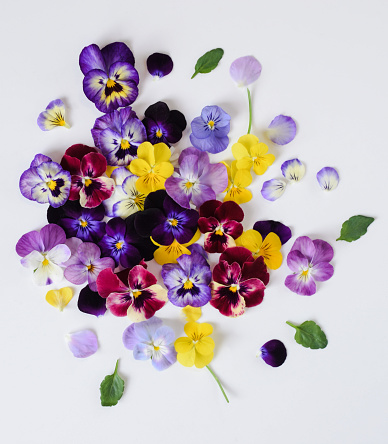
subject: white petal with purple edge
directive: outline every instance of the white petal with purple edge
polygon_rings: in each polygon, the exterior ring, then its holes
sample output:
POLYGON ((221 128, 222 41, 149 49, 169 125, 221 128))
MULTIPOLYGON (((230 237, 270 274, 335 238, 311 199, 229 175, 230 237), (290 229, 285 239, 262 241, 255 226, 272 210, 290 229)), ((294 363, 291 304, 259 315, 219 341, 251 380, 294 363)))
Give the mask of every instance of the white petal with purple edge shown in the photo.
POLYGON ((292 159, 287 161, 286 161, 282 164, 281 169, 282 173, 284 177, 292 182, 297 182, 301 180, 304 176, 305 174, 305 165, 298 159, 292 159))
POLYGON ((94 354, 98 349, 98 343, 97 336, 92 331, 88 330, 81 331, 66 335, 65 338, 68 344, 69 349, 76 358, 85 358, 90 356, 94 354))
POLYGON ((279 145, 284 145, 289 143, 295 138, 296 132, 296 124, 294 120, 289 116, 279 115, 273 119, 268 128, 267 133, 268 138, 273 142, 279 145))
POLYGON ((33 279, 36 285, 42 286, 43 285, 49 285, 53 283, 56 283, 62 280, 63 276, 63 272, 62 268, 55 264, 47 260, 47 262, 43 261, 35 271, 33 275, 33 279))
POLYGON ((271 179, 271 180, 264 182, 261 192, 262 196, 267 200, 272 201, 274 201, 281 197, 283 194, 287 185, 285 181, 276 179, 271 179))
POLYGON ((339 181, 339 177, 338 173, 334 168, 330 167, 324 167, 318 172, 316 177, 321 188, 326 191, 330 191, 334 189, 338 186, 339 181))
POLYGON ((46 257, 47 259, 55 264, 61 265, 69 259, 71 255, 71 252, 68 246, 64 244, 59 244, 51 249, 47 254, 46 257))

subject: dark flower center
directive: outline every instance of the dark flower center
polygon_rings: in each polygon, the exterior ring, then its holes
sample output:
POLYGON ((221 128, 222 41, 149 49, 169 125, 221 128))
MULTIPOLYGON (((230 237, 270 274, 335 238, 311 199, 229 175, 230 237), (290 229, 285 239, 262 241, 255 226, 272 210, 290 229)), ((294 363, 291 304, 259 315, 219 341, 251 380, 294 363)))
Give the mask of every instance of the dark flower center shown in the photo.
POLYGON ((107 84, 106 82, 105 93, 106 97, 109 97, 113 92, 117 92, 118 93, 122 91, 123 89, 123 88, 120 84, 115 81, 111 79, 108 79, 107 84))

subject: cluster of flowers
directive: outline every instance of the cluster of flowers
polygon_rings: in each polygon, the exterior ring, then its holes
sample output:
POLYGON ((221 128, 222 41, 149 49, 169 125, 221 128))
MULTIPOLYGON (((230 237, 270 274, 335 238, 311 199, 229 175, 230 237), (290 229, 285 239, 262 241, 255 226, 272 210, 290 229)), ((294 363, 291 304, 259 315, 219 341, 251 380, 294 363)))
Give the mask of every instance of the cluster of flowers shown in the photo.
MULTIPOLYGON (((124 345, 133 352, 136 359, 152 359, 152 364, 160 371, 177 361, 186 366, 206 367, 213 358, 214 341, 210 337, 212 325, 196 323, 199 308, 209 303, 224 316, 239 317, 249 308, 261 304, 269 279, 268 269, 277 270, 282 262, 281 246, 291 238, 291 230, 278 221, 259 221, 245 232, 242 224, 244 213, 240 205, 251 200, 252 194, 246 187, 252 182, 251 169, 258 175, 263 175, 276 158, 257 137, 248 133, 231 147, 235 159, 231 164, 210 162, 209 154, 224 151, 229 143, 230 116, 218 106, 206 106, 191 123, 190 147, 182 150, 174 164, 174 144, 180 140, 187 124, 184 115, 179 110, 170 110, 166 103, 158 102, 148 107, 141 121, 130 105, 137 99, 139 78, 132 52, 124 43, 113 43, 100 50, 96 44, 84 48, 80 56, 80 66, 84 77, 83 86, 85 94, 104 115, 97 118, 91 131, 95 147, 76 144, 67 149, 59 164, 43 154, 37 154, 19 180, 22 195, 39 203, 49 203, 47 214, 48 224, 39 231, 32 231, 22 236, 15 247, 23 266, 32 268, 35 284, 42 285, 58 283, 64 278, 74 285, 88 284, 80 291, 78 306, 81 311, 98 316, 109 310, 114 316, 128 316, 132 323, 123 334, 124 345), (188 337, 175 339, 174 332, 154 316, 168 301, 191 312, 184 330, 188 337), (148 271, 146 262, 153 259, 161 266, 162 287, 155 275, 148 271), (220 253, 219 261, 211 271, 207 253, 220 253), (196 242, 204 234, 203 247, 196 242), (225 192, 223 202, 216 198, 225 192)), ((310 295, 316 292, 316 281, 324 281, 333 275, 333 268, 329 263, 333 256, 333 249, 324 241, 302 237, 297 239, 287 259, 293 274, 287 277, 285 285, 297 294, 310 295)), ((260 76, 261 66, 254 57, 243 57, 232 64, 230 73, 239 85, 246 87, 260 76)), ((286 144, 296 136, 295 122, 288 116, 279 116, 270 123, 268 134, 275 143, 286 144)), ((44 130, 66 125, 63 103, 57 99, 38 117, 38 124, 44 130)), ((168 74, 173 66, 170 57, 155 53, 147 62, 150 72, 159 77, 168 74)), ((81 351, 75 344, 81 337, 74 337, 72 346, 78 356, 87 356, 96 350, 96 339, 87 331, 81 351)), ((47 300, 62 309, 70 299, 67 289, 52 292, 47 300)), ((292 178, 294 169, 302 169, 295 159, 282 166, 283 174, 292 178)), ((265 354, 275 348, 272 342, 265 354)), ((280 361, 286 359, 283 348, 280 361)), ((270 359, 273 366, 282 363, 270 359)))

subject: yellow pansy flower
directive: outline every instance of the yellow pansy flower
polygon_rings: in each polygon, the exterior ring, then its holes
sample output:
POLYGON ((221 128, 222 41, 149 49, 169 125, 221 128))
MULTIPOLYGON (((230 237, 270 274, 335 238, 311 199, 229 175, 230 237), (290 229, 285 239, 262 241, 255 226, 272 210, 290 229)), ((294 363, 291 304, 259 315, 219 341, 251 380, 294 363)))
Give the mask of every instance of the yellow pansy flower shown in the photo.
POLYGON ((280 251, 281 243, 279 236, 272 232, 267 235, 263 241, 261 234, 255 230, 251 229, 244 232, 236 241, 236 245, 244 247, 251 251, 254 258, 262 256, 266 265, 270 269, 278 269, 282 263, 282 255, 280 251))
POLYGON ((167 263, 177 263, 177 258, 183 254, 187 254, 189 255, 192 253, 186 248, 196 242, 200 238, 201 232, 197 229, 196 233, 190 241, 181 245, 175 238, 173 243, 167 246, 158 243, 151 237, 152 242, 159 247, 154 253, 154 259, 159 265, 163 265, 167 263))
POLYGON ((252 177, 249 170, 243 169, 237 169, 237 161, 233 161, 230 168, 225 162, 221 162, 226 166, 228 174, 228 186, 226 190, 226 195, 224 198, 224 202, 229 201, 233 201, 239 204, 246 203, 252 199, 252 192, 245 188, 250 185, 252 181, 252 177))
POLYGON ((251 166, 257 175, 261 175, 265 173, 269 165, 272 165, 275 160, 275 156, 272 154, 267 154, 268 150, 268 146, 266 144, 259 142, 259 139, 255 136, 251 134, 248 134, 239 138, 237 143, 232 146, 232 153, 237 161, 237 169, 246 169, 250 170, 251 166))
POLYGON ((146 195, 150 193, 164 188, 165 180, 172 175, 174 171, 174 167, 169 161, 171 154, 169 147, 165 143, 160 143, 153 145, 149 142, 144 142, 138 147, 137 154, 138 158, 132 160, 129 166, 131 173, 139 177, 136 182, 136 187, 139 192, 146 195))

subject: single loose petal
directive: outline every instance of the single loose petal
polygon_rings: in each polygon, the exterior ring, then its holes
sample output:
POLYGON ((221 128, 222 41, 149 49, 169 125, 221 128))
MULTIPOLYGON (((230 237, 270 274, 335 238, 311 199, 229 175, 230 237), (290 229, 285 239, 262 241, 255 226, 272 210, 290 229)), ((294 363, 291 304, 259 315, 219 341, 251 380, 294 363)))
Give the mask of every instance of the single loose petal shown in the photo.
POLYGON ((100 296, 97 292, 90 290, 89 286, 87 286, 81 290, 78 301, 78 306, 79 310, 85 313, 93 315, 97 317, 105 314, 106 310, 106 300, 100 296))
POLYGON ((281 197, 283 194, 287 185, 285 181, 276 179, 271 179, 271 180, 264 182, 261 192, 262 196, 267 200, 272 201, 274 201, 281 197))
POLYGON ((279 115, 273 119, 268 128, 267 133, 268 136, 271 141, 279 145, 284 145, 289 143, 295 138, 296 132, 296 124, 294 120, 289 116, 279 115))
POLYGON ((304 176, 305 174, 305 166, 302 162, 297 159, 293 159, 291 160, 285 161, 281 166, 281 170, 284 177, 292 182, 297 182, 301 180, 304 176))
POLYGON ((283 343, 278 340, 274 339, 265 343, 261 348, 259 354, 264 361, 269 365, 273 367, 278 367, 282 365, 286 359, 287 355, 287 351, 283 343))
POLYGON ((166 54, 158 53, 152 53, 147 59, 147 68, 149 73, 154 77, 161 78, 167 75, 172 71, 173 67, 173 62, 170 56, 166 54))
POLYGON ((50 290, 46 295, 46 301, 51 305, 56 308, 57 308, 61 311, 63 311, 64 307, 66 307, 72 298, 73 296, 73 292, 71 288, 69 287, 65 287, 58 290, 50 290))
POLYGON ((316 177, 321 188, 326 191, 330 191, 334 189, 338 186, 339 181, 339 177, 338 173, 334 168, 330 167, 324 167, 318 172, 316 177))
POLYGON ((85 358, 90 356, 94 354, 98 349, 98 345, 97 336, 92 331, 88 330, 85 330, 66 335, 66 340, 68 344, 70 350, 76 358, 85 358))
POLYGON ((237 86, 242 87, 246 87, 253 83, 259 78, 261 73, 262 67, 260 63, 255 57, 251 56, 245 56, 237 59, 231 64, 230 69, 230 74, 232 78, 237 84, 237 86))
POLYGON ((181 312, 182 312, 185 317, 187 322, 194 322, 198 320, 201 317, 202 313, 201 307, 193 307, 189 305, 185 306, 187 307, 182 308, 181 312))

